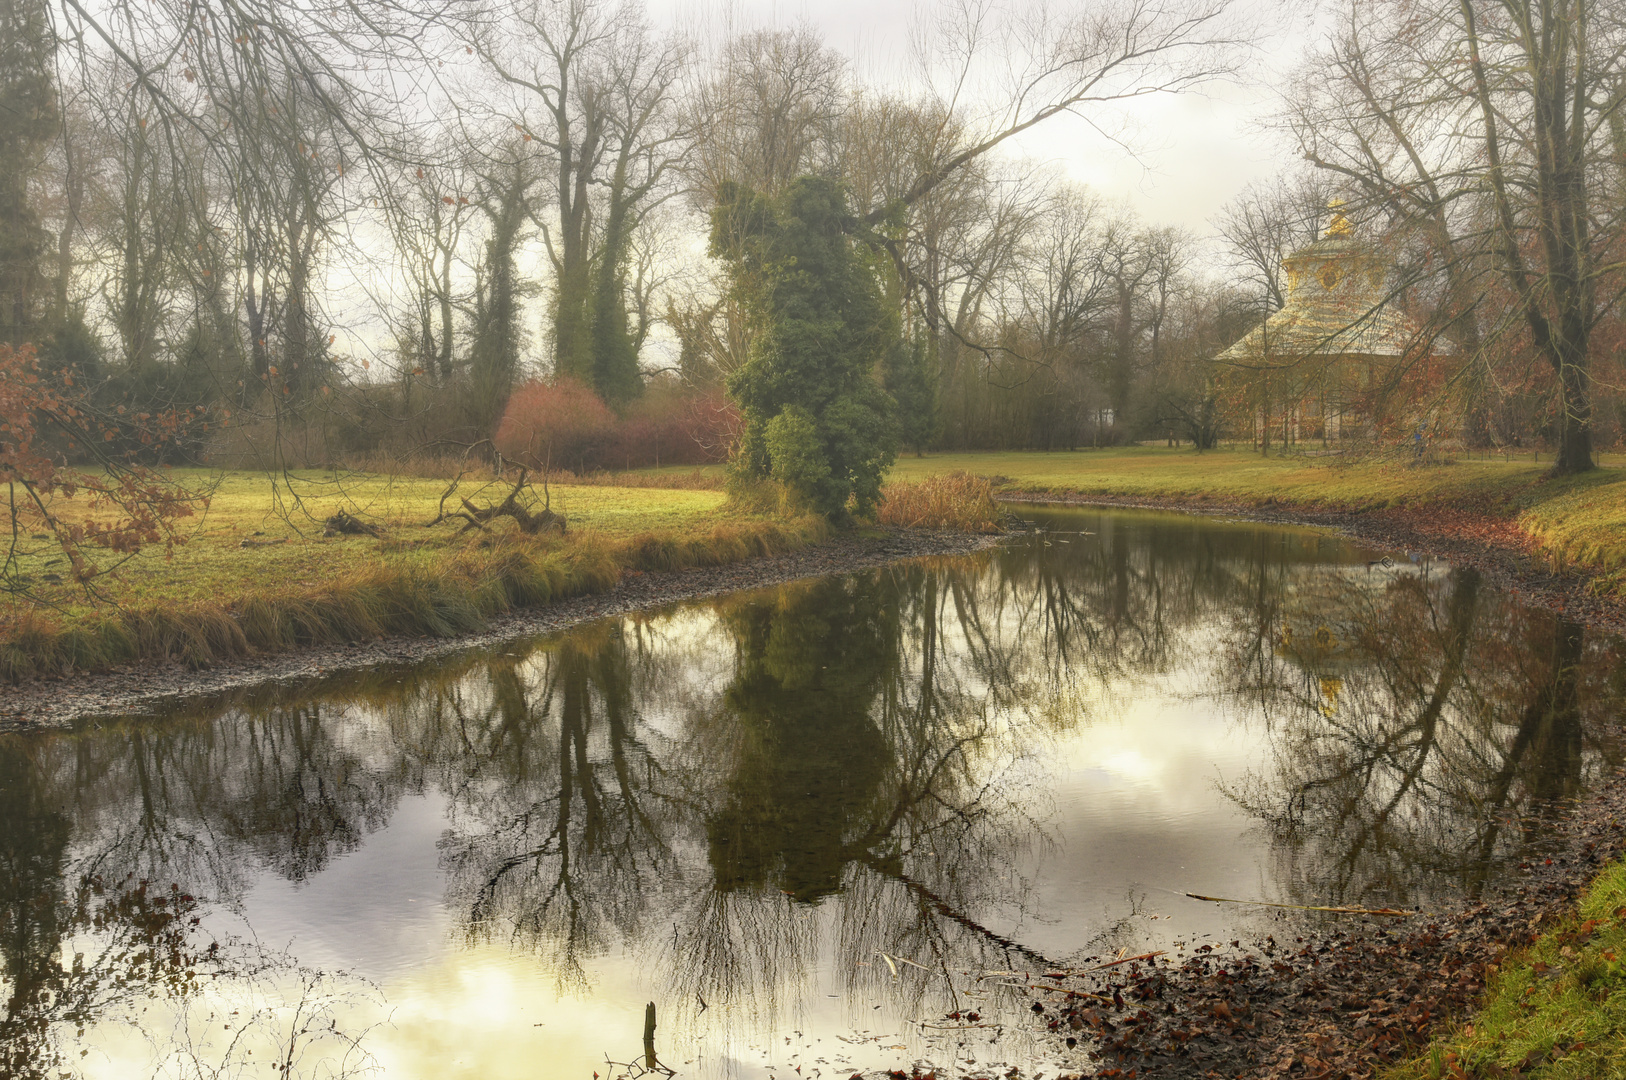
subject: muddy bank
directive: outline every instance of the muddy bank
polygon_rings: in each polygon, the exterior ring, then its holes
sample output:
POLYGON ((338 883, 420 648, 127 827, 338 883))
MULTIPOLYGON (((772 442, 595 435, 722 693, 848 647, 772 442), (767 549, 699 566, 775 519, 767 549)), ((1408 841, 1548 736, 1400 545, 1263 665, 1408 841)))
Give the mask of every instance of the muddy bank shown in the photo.
POLYGON ((1539 552, 1534 541, 1512 521, 1459 511, 1453 508, 1405 509, 1362 512, 1311 510, 1214 502, 1116 498, 1060 494, 1000 494, 1000 502, 1170 511, 1283 525, 1325 528, 1372 547, 1429 555, 1480 571, 1489 583, 1518 595, 1521 601, 1594 628, 1626 635, 1626 601, 1596 597, 1590 590, 1595 575, 1584 569, 1556 570, 1539 552))
POLYGON ((872 530, 870 535, 841 535, 801 551, 719 567, 628 575, 610 591, 499 617, 482 633, 447 638, 400 637, 343 645, 313 647, 196 670, 177 662, 132 665, 111 671, 37 680, 0 688, 0 731, 68 725, 82 718, 147 712, 180 698, 208 697, 261 684, 297 680, 384 664, 408 664, 562 629, 589 620, 747 589, 778 585, 805 578, 871 568, 909 558, 970 553, 997 544, 998 537, 939 531, 872 530))

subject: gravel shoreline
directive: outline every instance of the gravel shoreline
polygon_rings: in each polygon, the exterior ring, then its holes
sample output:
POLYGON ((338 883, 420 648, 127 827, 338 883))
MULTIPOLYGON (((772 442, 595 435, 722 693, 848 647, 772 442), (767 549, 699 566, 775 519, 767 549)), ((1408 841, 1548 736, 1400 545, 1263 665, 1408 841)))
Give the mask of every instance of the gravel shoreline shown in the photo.
POLYGON ((212 696, 274 682, 295 681, 378 665, 414 663, 559 630, 594 619, 824 575, 867 569, 910 558, 971 553, 997 544, 1000 537, 931 530, 884 530, 882 535, 842 535, 798 551, 717 567, 629 575, 608 592, 578 597, 544 607, 512 612, 494 619, 484 632, 447 638, 400 637, 332 646, 317 646, 226 663, 210 669, 192 669, 179 662, 131 665, 109 671, 33 680, 0 689, 0 732, 66 727, 86 718, 148 712, 177 699, 212 696))

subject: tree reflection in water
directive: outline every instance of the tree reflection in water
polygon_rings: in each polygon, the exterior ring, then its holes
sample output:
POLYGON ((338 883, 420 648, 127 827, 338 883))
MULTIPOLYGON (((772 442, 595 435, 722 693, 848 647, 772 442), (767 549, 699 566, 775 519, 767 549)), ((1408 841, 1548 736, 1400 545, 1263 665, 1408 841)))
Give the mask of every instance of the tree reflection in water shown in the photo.
POLYGON ((1391 573, 1382 569, 1321 576, 1286 595, 1275 622, 1237 620, 1219 673, 1220 693, 1242 712, 1259 711, 1269 730, 1273 760, 1231 790, 1280 842, 1278 878, 1294 897, 1325 903, 1412 903, 1444 881, 1477 896, 1497 867, 1538 836, 1562 802, 1576 797, 1595 774, 1621 763, 1622 747, 1609 719, 1622 705, 1620 643, 1590 636, 1581 625, 1521 606, 1486 588, 1473 569, 1391 573))
POLYGON ((803 983, 820 947, 806 908, 838 892, 871 890, 871 902, 843 904, 839 936, 850 970, 882 948, 919 959, 949 955, 948 931, 979 933, 977 919, 942 915, 1021 902, 1009 865, 1033 822, 998 788, 1027 757, 986 697, 988 685, 944 659, 942 571, 915 566, 847 579, 828 579, 719 603, 715 621, 662 631, 648 625, 602 626, 555 640, 523 663, 494 662, 481 679, 461 682, 390 710, 401 743, 419 746, 456 788, 454 828, 441 845, 451 895, 475 938, 499 935, 545 954, 563 986, 586 986, 585 960, 658 924, 677 927, 650 962, 671 975, 674 999, 775 1002, 783 988, 803 983), (725 654, 732 660, 723 679, 694 681, 682 673, 725 654), (1021 826, 1001 844, 986 835, 995 816, 1008 828, 1021 826), (703 844, 704 864, 682 855, 703 844))
MULTIPOLYGON (((374 1064, 350 1018, 354 1009, 377 1003, 371 988, 362 982, 301 967, 292 957, 232 938, 216 938, 200 926, 206 905, 174 883, 166 887, 128 873, 113 880, 83 869, 88 865, 109 866, 130 851, 118 843, 88 852, 71 851, 69 818, 47 807, 55 795, 42 760, 11 744, 0 749, 0 956, 3 960, 5 1011, 0 1020, 0 1076, 22 1080, 57 1080, 72 1076, 98 1035, 125 1046, 111 1061, 122 1073, 196 1080, 257 1075, 347 1077, 369 1073, 374 1064), (128 1035, 146 1047, 131 1057, 128 1035)), ((136 824, 135 835, 163 842, 149 817, 136 824)))
MULTIPOLYGON (((1548 812, 1621 757, 1603 719, 1625 699, 1618 645, 1519 606, 1464 571, 1360 569, 1338 540, 1154 515, 1057 514, 1057 532, 974 558, 918 562, 577 628, 520 652, 481 652, 439 664, 345 675, 297 693, 273 687, 244 694, 227 710, 0 741, 0 919, 8 1001, 0 1042, 13 1064, 71 1044, 78 1026, 152 996, 214 1007, 185 981, 201 970, 270 979, 282 993, 333 1001, 343 987, 305 985, 290 961, 215 952, 178 912, 168 887, 228 908, 265 875, 304 883, 389 823, 406 797, 431 792, 446 809, 438 856, 446 906, 463 943, 495 942, 538 957, 564 992, 589 993, 599 956, 631 950, 669 1026, 709 1003, 754 1013, 760 1027, 794 1014, 819 971, 837 972, 851 1001, 891 1001, 894 1016, 925 1016, 964 972, 1065 962, 1025 944, 1040 916, 1031 872, 1059 852, 1051 825, 1060 746, 1088 747, 1093 720, 1149 698, 1224 710, 1264 753, 1226 792, 1261 824, 1263 872, 1286 899, 1394 904, 1457 889, 1475 890, 1537 833, 1548 812), (94 938, 83 972, 57 963, 68 944, 94 938), (878 953, 920 964, 896 981, 878 953)), ((1067 947, 1073 958, 1138 929, 1134 902, 1083 927, 1067 947)))

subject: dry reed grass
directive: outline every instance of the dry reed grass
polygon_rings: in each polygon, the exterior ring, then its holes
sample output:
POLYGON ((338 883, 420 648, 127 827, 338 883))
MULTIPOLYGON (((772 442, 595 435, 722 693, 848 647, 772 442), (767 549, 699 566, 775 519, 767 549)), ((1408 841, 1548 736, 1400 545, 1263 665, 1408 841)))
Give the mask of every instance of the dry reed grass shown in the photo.
POLYGON ((960 471, 930 476, 917 482, 898 482, 886 485, 882 490, 882 500, 875 515, 879 523, 902 528, 936 528, 988 533, 1001 531, 999 509, 994 500, 991 479, 960 471))

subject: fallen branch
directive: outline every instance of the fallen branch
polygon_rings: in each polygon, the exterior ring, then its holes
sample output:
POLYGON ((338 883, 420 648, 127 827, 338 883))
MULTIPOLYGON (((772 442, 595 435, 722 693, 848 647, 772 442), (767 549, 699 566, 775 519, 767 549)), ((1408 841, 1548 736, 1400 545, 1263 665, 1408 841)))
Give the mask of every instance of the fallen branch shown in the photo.
POLYGON ((1373 915, 1395 917, 1411 917, 1414 912, 1391 908, 1367 908, 1352 906, 1334 906, 1300 905, 1282 903, 1221 898, 1186 892, 1187 897, 1207 902, 1247 904, 1257 906, 1267 906, 1286 909, 1346 914, 1373 915))
POLYGON ((1113 1001, 1111 997, 1097 993, 1073 989, 1059 986, 999 981, 994 985, 1003 987, 1041 991, 1045 993, 1065 995, 1070 998, 1089 998, 1108 1002, 1113 1001))
POLYGON ((1105 970, 1133 962, 1149 960, 1165 954, 1166 950, 1156 950, 1133 956, 1121 957, 1112 961, 1084 969, 1074 969, 1046 972, 1045 977, 1068 977, 1105 970))
POLYGON ((544 496, 543 507, 540 512, 533 512, 518 500, 527 486, 529 471, 522 468, 513 488, 502 502, 492 506, 478 507, 466 497, 459 498, 463 510, 446 510, 446 501, 455 491, 457 484, 456 479, 442 497, 439 515, 425 526, 432 527, 446 520, 459 519, 466 523, 457 535, 472 529, 483 531, 495 518, 510 517, 524 534, 531 535, 556 530, 562 534, 567 530, 566 518, 551 511, 551 497, 544 474, 543 488, 544 496))
POLYGON ((384 530, 379 526, 362 521, 346 511, 341 510, 324 521, 324 535, 329 537, 341 534, 352 535, 363 535, 379 538, 384 537, 384 530))

